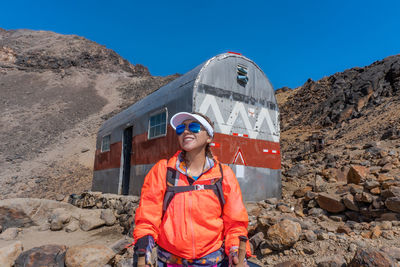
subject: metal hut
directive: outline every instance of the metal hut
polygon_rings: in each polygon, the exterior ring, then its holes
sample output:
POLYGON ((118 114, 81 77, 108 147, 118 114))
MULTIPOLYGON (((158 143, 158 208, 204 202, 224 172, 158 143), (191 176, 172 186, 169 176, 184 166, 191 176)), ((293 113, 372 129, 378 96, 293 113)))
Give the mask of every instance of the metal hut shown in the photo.
POLYGON ((196 111, 207 115, 215 123, 215 136, 212 144, 212 152, 221 162, 229 165, 235 173, 246 201, 257 201, 271 197, 281 197, 281 168, 279 139, 280 135, 278 107, 273 88, 263 71, 251 60, 237 53, 228 52, 216 56, 203 63, 134 104, 125 110, 104 122, 99 131, 97 137, 92 190, 120 194, 140 195, 141 188, 144 178, 150 169, 159 159, 171 157, 179 148, 175 132, 169 124, 169 120, 175 113, 183 111, 192 112, 196 111))

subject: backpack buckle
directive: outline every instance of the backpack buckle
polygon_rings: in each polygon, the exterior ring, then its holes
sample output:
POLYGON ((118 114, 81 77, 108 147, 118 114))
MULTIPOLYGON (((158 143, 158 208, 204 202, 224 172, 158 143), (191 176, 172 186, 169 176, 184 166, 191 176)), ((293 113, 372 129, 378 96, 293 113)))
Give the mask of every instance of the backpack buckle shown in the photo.
POLYGON ((204 185, 202 185, 196 184, 195 186, 194 184, 194 189, 197 190, 204 190, 204 185))

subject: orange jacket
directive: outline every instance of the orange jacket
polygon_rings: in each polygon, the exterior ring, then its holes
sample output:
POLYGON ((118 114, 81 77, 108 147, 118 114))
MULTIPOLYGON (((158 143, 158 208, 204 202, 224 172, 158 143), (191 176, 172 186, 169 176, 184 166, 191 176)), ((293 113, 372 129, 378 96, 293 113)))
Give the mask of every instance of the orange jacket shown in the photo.
MULTIPOLYGON (((164 159, 155 164, 145 178, 141 193, 141 200, 135 216, 135 227, 133 235, 135 241, 144 236, 151 235, 159 246, 177 256, 187 259, 196 259, 201 258, 219 249, 225 239, 225 251, 228 255, 231 247, 240 245, 238 237, 242 235, 247 236, 248 217, 247 212, 243 203, 241 191, 235 175, 229 166, 222 164, 224 176, 222 185, 225 201, 222 218, 221 217, 221 206, 217 196, 212 190, 202 190, 185 192, 176 194, 170 203, 161 221, 164 195, 166 188, 166 178, 167 166, 176 169, 176 163, 180 150, 168 161, 164 159)), ((217 159, 214 167, 207 171, 193 184, 207 184, 210 180, 221 177, 217 159)), ((180 174, 178 185, 189 185, 185 175, 180 174)), ((247 247, 247 254, 251 256, 249 241, 247 247)))

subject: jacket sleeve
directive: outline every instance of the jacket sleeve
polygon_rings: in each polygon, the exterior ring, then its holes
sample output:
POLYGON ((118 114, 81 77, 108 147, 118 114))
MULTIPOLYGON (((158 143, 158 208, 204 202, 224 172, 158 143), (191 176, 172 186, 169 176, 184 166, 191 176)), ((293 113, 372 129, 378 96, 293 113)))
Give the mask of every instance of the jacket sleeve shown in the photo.
MULTIPOLYGON (((224 177, 223 180, 223 189, 225 201, 223 212, 224 229, 225 243, 225 251, 228 256, 229 252, 232 247, 239 247, 239 236, 243 235, 247 237, 248 217, 247 211, 244 205, 243 201, 240 187, 236 177, 232 169, 228 166, 223 166, 224 177)), ((249 241, 246 245, 247 256, 251 256, 251 251, 249 241)))
POLYGON ((163 201, 166 188, 166 172, 167 160, 162 160, 153 166, 149 173, 145 177, 143 186, 141 192, 140 204, 136 211, 135 218, 135 227, 133 232, 134 244, 140 238, 147 235, 151 235, 157 243, 161 221, 163 201))

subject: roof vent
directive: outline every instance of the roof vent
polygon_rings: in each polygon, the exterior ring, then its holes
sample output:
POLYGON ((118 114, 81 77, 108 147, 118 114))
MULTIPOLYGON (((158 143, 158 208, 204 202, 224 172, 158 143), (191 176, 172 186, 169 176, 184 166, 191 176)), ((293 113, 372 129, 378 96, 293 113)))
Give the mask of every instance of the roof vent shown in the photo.
POLYGON ((238 83, 244 86, 247 84, 248 80, 248 72, 247 67, 244 66, 239 64, 238 66, 237 64, 237 79, 238 83))

